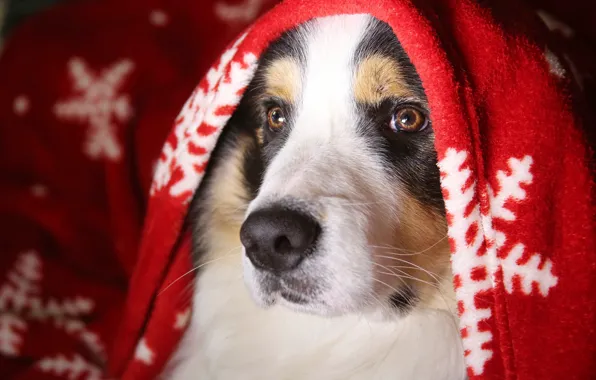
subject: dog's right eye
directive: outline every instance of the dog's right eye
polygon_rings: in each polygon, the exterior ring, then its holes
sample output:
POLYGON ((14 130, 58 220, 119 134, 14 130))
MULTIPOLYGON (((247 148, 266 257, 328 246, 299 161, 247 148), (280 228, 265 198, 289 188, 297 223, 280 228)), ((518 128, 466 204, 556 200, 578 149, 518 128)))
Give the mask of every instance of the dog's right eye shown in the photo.
POLYGON ((268 110, 267 115, 267 121, 270 129, 274 131, 280 130, 285 124, 287 120, 281 108, 279 107, 273 107, 268 110))

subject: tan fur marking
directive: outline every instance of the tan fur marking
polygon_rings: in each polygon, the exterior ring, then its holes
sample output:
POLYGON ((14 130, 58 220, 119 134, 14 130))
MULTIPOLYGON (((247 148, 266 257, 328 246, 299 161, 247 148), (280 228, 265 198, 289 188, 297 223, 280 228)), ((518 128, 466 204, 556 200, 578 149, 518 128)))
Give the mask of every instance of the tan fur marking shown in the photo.
POLYGON ((266 70, 265 75, 265 82, 266 88, 265 95, 278 97, 289 103, 294 103, 296 100, 298 95, 300 82, 300 69, 298 65, 293 59, 287 58, 283 58, 273 62, 266 70))
POLYGON ((357 101, 369 104, 376 104, 388 97, 407 97, 412 96, 405 81, 402 76, 400 68, 397 62, 390 58, 377 55, 373 55, 364 59, 360 64, 356 73, 354 85, 354 96, 357 101))
POLYGON ((249 192, 244 182, 242 169, 244 158, 254 141, 250 136, 241 136, 231 154, 226 157, 223 163, 217 166, 212 174, 211 182, 205 203, 207 207, 201 219, 205 234, 204 242, 206 254, 203 260, 215 259, 224 254, 231 254, 226 250, 232 242, 237 242, 240 249, 239 233, 250 198, 249 192))
POLYGON ((393 285, 398 289, 405 282, 416 290, 421 306, 439 309, 449 309, 454 301, 454 295, 452 279, 450 268, 450 251, 447 236, 447 225, 445 217, 428 207, 423 205, 412 196, 404 194, 402 202, 402 210, 392 245, 398 249, 384 251, 381 255, 388 256, 383 258, 381 264, 391 271, 383 281, 393 285))

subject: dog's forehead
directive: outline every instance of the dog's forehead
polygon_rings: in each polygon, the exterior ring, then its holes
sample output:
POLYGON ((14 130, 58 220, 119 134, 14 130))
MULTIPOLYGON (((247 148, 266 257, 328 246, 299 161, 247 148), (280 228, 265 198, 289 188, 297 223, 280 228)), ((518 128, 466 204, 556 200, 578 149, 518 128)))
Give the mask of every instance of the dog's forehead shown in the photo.
POLYGON ((415 88, 408 80, 411 76, 400 55, 402 51, 397 40, 390 27, 367 15, 351 15, 349 16, 331 16, 313 20, 287 33, 269 48, 268 56, 263 63, 264 91, 266 95, 277 98, 294 105, 300 105, 296 109, 321 115, 332 110, 336 113, 350 114, 349 110, 355 103, 376 104, 389 97, 413 97, 417 95, 415 88))
POLYGON ((356 52, 368 24, 368 17, 357 15, 345 17, 332 17, 319 19, 313 25, 306 41, 304 71, 302 87, 302 109, 317 109, 322 106, 327 107, 331 106, 338 110, 349 104, 353 82, 353 74, 356 63, 356 52))

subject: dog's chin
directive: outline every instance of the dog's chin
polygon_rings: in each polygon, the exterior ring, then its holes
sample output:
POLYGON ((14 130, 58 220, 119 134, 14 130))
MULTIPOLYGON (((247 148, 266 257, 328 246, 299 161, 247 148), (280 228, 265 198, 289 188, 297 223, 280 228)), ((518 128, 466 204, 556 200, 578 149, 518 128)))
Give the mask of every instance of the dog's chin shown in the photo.
POLYGON ((253 273, 247 275, 245 269, 245 283, 253 301, 258 306, 264 309, 268 309, 275 306, 279 306, 294 312, 315 315, 325 317, 329 317, 340 316, 346 314, 346 310, 341 310, 320 300, 315 296, 293 289, 284 283, 283 278, 261 272, 253 268, 248 270, 253 273))
POLYGON ((280 306, 294 312, 330 318, 351 315, 377 315, 382 319, 387 316, 387 310, 391 309, 378 304, 370 304, 365 297, 351 297, 345 294, 333 296, 330 291, 322 291, 316 282, 300 281, 300 285, 296 286, 297 281, 291 274, 283 275, 275 275, 255 268, 244 255, 244 281, 250 295, 256 305, 264 309, 280 306))
POLYGON ((293 312, 323 317, 339 317, 353 313, 345 309, 338 308, 307 296, 295 292, 289 289, 283 289, 276 291, 270 292, 259 289, 249 289, 254 302, 259 306, 265 309, 275 306, 279 306, 293 312))

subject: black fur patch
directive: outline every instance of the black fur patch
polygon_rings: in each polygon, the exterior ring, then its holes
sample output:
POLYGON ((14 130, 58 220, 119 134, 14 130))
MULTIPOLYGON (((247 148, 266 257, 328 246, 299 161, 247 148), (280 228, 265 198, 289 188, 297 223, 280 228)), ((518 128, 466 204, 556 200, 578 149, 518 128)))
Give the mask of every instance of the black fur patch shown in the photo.
POLYGON ((414 98, 388 98, 380 104, 370 104, 358 103, 361 117, 360 124, 360 132, 371 141, 371 145, 378 148, 379 153, 383 155, 388 171, 402 182, 412 196, 424 204, 431 206, 440 212, 444 212, 444 204, 440 187, 440 180, 436 152, 434 146, 434 137, 428 109, 428 103, 423 89, 421 80, 390 26, 374 18, 369 24, 366 34, 357 49, 354 66, 371 55, 380 55, 394 60, 400 68, 400 72, 409 90, 414 94, 414 98), (403 132, 395 132, 389 128, 391 118, 397 107, 405 105, 414 106, 425 114, 429 120, 429 126, 422 131, 413 133, 403 132))
POLYGON ((263 147, 263 160, 265 165, 270 162, 285 143, 291 131, 295 107, 283 100, 275 97, 264 97, 266 79, 265 74, 274 61, 284 58, 290 58, 296 61, 300 67, 304 67, 306 59, 304 49, 304 43, 300 37, 301 31, 309 27, 309 22, 297 28, 283 33, 278 40, 272 42, 259 59, 259 65, 252 80, 247 89, 239 108, 244 108, 239 112, 245 112, 246 116, 245 123, 255 133, 262 133, 264 142, 263 147), (267 126, 267 110, 276 106, 281 108, 287 119, 287 125, 280 131, 272 131, 267 126))
POLYGON ((399 292, 394 293, 390 296, 390 300, 391 306, 400 311, 407 311, 412 308, 415 303, 416 299, 415 295, 410 287, 404 285, 399 292))

